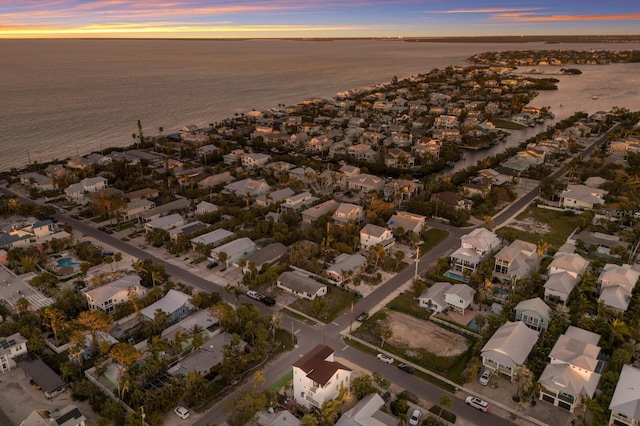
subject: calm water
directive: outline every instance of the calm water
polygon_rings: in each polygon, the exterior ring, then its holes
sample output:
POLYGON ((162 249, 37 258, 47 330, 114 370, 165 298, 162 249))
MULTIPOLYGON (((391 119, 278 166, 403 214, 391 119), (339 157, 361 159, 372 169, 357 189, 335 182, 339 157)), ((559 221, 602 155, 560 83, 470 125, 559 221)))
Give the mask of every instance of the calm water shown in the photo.
MULTIPOLYGON (((452 65, 462 65, 468 56, 481 51, 549 48, 543 44, 481 44, 409 43, 385 41, 349 41, 315 42, 263 40, 240 41, 151 40, 0 40, 0 170, 25 164, 29 155, 32 161, 48 161, 111 146, 130 145, 139 118, 147 135, 157 134, 160 125, 167 134, 186 124, 206 125, 240 112, 275 107, 281 103, 290 104, 312 96, 333 97, 338 91, 388 81, 395 75, 401 78, 452 65)), ((637 85, 640 68, 636 64, 581 68, 584 75, 561 77, 561 90, 539 97, 533 104, 551 106, 560 119, 577 109, 607 110, 616 105, 640 110, 640 98, 637 85), (596 101, 590 99, 595 93, 601 97, 596 101)), ((557 48, 631 49, 633 45, 593 44, 564 45, 557 48)))

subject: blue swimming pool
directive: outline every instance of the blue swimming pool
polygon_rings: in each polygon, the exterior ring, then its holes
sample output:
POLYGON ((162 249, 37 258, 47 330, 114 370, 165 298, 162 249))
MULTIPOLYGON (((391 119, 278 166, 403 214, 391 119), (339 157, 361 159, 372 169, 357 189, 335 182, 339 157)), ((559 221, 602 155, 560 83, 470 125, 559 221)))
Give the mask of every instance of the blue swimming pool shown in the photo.
POLYGON ((479 331, 480 330, 478 326, 475 321, 475 317, 473 317, 467 324, 466 326, 477 331, 479 331))
POLYGON ((73 262, 72 258, 70 257, 64 257, 57 260, 57 264, 59 268, 68 267, 74 269, 75 269, 79 267, 79 263, 73 262))
MULTIPOLYGON (((465 277, 463 275, 453 271, 449 270, 442 275, 444 276, 461 282, 465 282, 465 277)), ((467 282, 468 280, 468 279, 466 280, 467 282)))

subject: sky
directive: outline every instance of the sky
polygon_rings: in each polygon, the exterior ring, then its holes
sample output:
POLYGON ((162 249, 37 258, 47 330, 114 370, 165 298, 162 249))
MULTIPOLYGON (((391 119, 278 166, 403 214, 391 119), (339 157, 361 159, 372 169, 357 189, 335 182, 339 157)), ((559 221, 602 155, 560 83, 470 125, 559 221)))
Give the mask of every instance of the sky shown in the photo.
POLYGON ((428 37, 506 35, 640 35, 640 0, 504 0, 500 1, 472 0, 171 0, 0 0, 0 38, 239 38, 326 37, 428 37))

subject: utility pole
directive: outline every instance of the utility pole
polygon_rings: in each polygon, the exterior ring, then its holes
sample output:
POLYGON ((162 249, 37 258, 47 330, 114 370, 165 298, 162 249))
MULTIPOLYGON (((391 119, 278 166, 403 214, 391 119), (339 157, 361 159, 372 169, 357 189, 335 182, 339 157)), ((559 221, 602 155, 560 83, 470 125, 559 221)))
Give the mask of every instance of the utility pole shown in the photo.
POLYGON ((420 248, 418 247, 416 247, 416 256, 415 269, 414 280, 417 280, 418 278, 418 272, 419 260, 419 256, 420 248))

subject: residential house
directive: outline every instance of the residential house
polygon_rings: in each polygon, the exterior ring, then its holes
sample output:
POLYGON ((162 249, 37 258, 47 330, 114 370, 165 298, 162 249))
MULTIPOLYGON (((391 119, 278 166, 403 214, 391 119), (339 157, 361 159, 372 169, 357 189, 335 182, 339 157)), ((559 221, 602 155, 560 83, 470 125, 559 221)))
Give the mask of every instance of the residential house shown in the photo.
POLYGON ((317 176, 315 169, 306 166, 304 167, 297 167, 290 170, 288 172, 289 179, 293 182, 298 182, 302 184, 307 186, 312 184, 316 180, 317 176))
POLYGON ((386 183, 383 190, 384 200, 393 202, 399 205, 410 200, 424 189, 424 185, 420 183, 404 179, 395 179, 386 183))
POLYGON ((19 368, 23 370, 26 376, 33 380, 41 389, 46 399, 51 399, 57 395, 65 391, 67 383, 60 378, 51 368, 40 359, 39 358, 34 360, 28 359, 23 360, 18 363, 19 368))
POLYGON ((108 313, 112 313, 115 309, 116 305, 129 301, 133 295, 137 298, 143 297, 146 293, 146 288, 140 284, 141 278, 137 275, 127 275, 117 280, 98 287, 94 287, 84 291, 84 295, 87 300, 89 309, 98 310, 102 310, 108 313))
POLYGON ((485 367, 503 374, 514 381, 517 375, 517 367, 524 365, 527 358, 530 352, 537 341, 539 336, 538 332, 529 328, 522 321, 512 322, 508 321, 498 329, 484 346, 481 351, 482 362, 485 367))
POLYGON ((239 260, 253 254, 256 249, 256 245, 249 237, 243 237, 229 242, 211 250, 210 259, 213 261, 220 261, 220 253, 225 253, 227 256, 225 267, 231 264, 237 264, 239 260))
POLYGON ((601 189, 588 187, 584 185, 572 185, 570 184, 565 191, 560 194, 560 206, 566 208, 583 210, 588 209, 592 209, 596 206, 604 205, 604 200, 603 198, 608 192, 601 189))
POLYGON ((219 210, 218 206, 212 203, 205 201, 201 201, 196 207, 195 215, 202 215, 214 212, 216 212, 219 210))
POLYGON ((367 224, 360 230, 360 245, 362 250, 367 250, 372 246, 378 244, 382 245, 385 250, 389 250, 395 243, 395 239, 391 230, 387 228, 378 226, 373 224, 367 224))
POLYGON ((418 298, 420 307, 430 310, 437 313, 442 312, 447 309, 451 309, 456 311, 463 315, 468 308, 472 305, 474 296, 476 291, 465 284, 457 284, 453 285, 447 282, 437 282, 423 292, 418 298))
POLYGON ((410 154, 406 151, 402 149, 398 148, 389 148, 384 159, 384 162, 387 167, 405 169, 414 167, 415 163, 415 157, 410 154))
POLYGON ((0 374, 9 371, 17 365, 14 359, 22 355, 27 354, 28 350, 27 345, 27 339, 19 333, 15 333, 6 337, 0 338, 0 374))
POLYGON ((466 274, 470 274, 476 271, 480 263, 493 251, 500 247, 501 243, 496 234, 484 228, 477 228, 470 233, 461 237, 461 246, 450 255, 450 259, 451 267, 450 271, 454 273, 456 277, 462 277, 466 274))
POLYGON ((241 164, 243 168, 248 169, 254 169, 264 167, 268 163, 271 158, 271 156, 267 154, 259 153, 244 153, 241 158, 241 164))
POLYGON ((191 245, 194 249, 200 244, 204 246, 208 246, 215 247, 219 246, 232 239, 235 235, 233 232, 220 228, 205 234, 200 235, 191 239, 190 240, 191 245))
POLYGON ((173 324, 188 314, 193 310, 193 306, 191 303, 191 296, 176 290, 171 289, 164 297, 152 304, 140 310, 140 312, 143 318, 149 321, 153 321, 158 310, 162 311, 168 315, 168 323, 173 324))
POLYGON ((271 243, 250 255, 245 258, 247 265, 242 271, 246 273, 250 271, 249 266, 254 264, 257 271, 260 271, 264 268, 276 263, 288 252, 288 248, 280 242, 274 242, 276 243, 271 243))
POLYGON ((597 345, 600 339, 600 335, 570 325, 565 334, 560 336, 549 354, 550 362, 545 368, 538 381, 540 385, 540 399, 571 412, 580 404, 583 397, 593 398, 597 386, 600 378, 601 364, 599 357, 601 348, 597 345))
POLYGON ((55 189, 53 181, 50 177, 34 172, 30 172, 19 175, 20 180, 21 184, 29 186, 42 191, 50 191, 55 189))
POLYGON ((256 180, 249 178, 239 181, 230 183, 225 186, 223 190, 224 192, 231 193, 243 198, 254 198, 269 192, 271 188, 264 180, 256 180))
POLYGON ((432 159, 432 160, 436 160, 439 158, 440 152, 442 146, 442 142, 438 140, 429 138, 423 137, 417 143, 413 145, 411 149, 414 155, 432 159))
POLYGON ((147 199, 139 199, 130 202, 126 205, 125 209, 121 212, 124 220, 127 221, 140 217, 143 213, 151 210, 155 208, 156 206, 155 202, 147 199))
POLYGON ((145 223, 144 227, 146 234, 155 230, 161 230, 168 231, 177 227, 181 226, 185 224, 185 219, 179 213, 176 213, 158 218, 145 223))
POLYGON ((177 241, 182 236, 187 236, 208 228, 211 226, 200 221, 194 221, 182 225, 169 230, 169 237, 171 241, 177 241))
POLYGON ((460 210, 471 210, 473 202, 453 192, 449 191, 439 193, 435 193, 431 195, 431 201, 437 201, 442 203, 446 206, 460 210))
POLYGON ((348 189, 353 190, 359 191, 363 193, 368 193, 372 191, 376 191, 378 192, 383 190, 385 185, 384 179, 380 177, 368 174, 363 173, 350 177, 348 183, 348 189))
POLYGON ((378 152, 372 149, 370 145, 364 144, 358 144, 350 146, 347 150, 348 154, 352 156, 357 160, 371 163, 375 162, 378 155, 378 152))
POLYGON ((86 204, 87 200, 85 199, 84 194, 98 191, 106 188, 108 181, 102 177, 95 177, 91 178, 86 178, 77 183, 71 185, 65 189, 65 195, 72 201, 82 204, 86 204))
POLYGON ((425 225, 426 217, 421 215, 403 211, 397 211, 397 213, 391 216, 391 217, 387 223, 388 227, 392 229, 396 233, 401 230, 405 233, 412 233, 419 235, 422 231, 425 225))
MULTIPOLYGON (((220 363, 224 357, 224 347, 230 345, 233 340, 232 334, 220 331, 216 324, 214 333, 209 332, 208 328, 203 328, 202 335, 204 340, 199 348, 192 348, 188 355, 181 358, 168 369, 167 373, 172 376, 188 376, 190 372, 195 372, 203 376, 218 371, 220 363)), ((239 346, 240 351, 246 351, 247 342, 240 340, 239 346)), ((182 344, 183 351, 191 345, 192 338, 182 344)), ((191 333, 192 327, 189 329, 182 329, 183 334, 188 335, 191 333)))
POLYGON ((293 194, 287 197, 284 201, 280 206, 280 211, 297 211, 312 204, 318 200, 318 197, 313 196, 310 192, 306 191, 299 194, 293 194))
POLYGON ((145 188, 138 190, 127 193, 123 195, 127 200, 132 201, 142 199, 146 199, 155 198, 159 196, 159 190, 155 188, 145 188))
POLYGON ((329 213, 335 211, 339 207, 340 203, 334 200, 328 200, 318 205, 314 206, 302 211, 302 220, 304 223, 311 224, 317 220, 322 216, 329 213))
POLYGON ((575 278, 580 280, 586 271, 589 265, 588 261, 578 254, 574 253, 565 253, 557 252, 548 268, 548 275, 550 276, 557 273, 566 272, 575 278))
POLYGON ((285 188, 278 190, 256 197, 255 201, 258 206, 266 207, 274 203, 279 203, 285 200, 294 195, 295 195, 295 191, 289 187, 285 187, 285 188))
POLYGON ((73 405, 68 405, 60 409, 56 408, 54 411, 44 410, 33 410, 20 424, 20 426, 85 426, 87 419, 77 407, 73 405))
POLYGON ((198 187, 203 188, 212 188, 216 186, 224 184, 228 184, 235 181, 237 179, 231 175, 229 171, 226 171, 221 173, 206 177, 198 182, 198 187))
POLYGON ((625 264, 620 266, 613 264, 606 264, 598 279, 600 287, 600 295, 598 301, 602 301, 607 306, 611 308, 617 313, 621 313, 627 310, 632 294, 632 292, 640 276, 640 272, 632 269, 631 265, 625 264))
POLYGON ((314 300, 318 297, 324 296, 327 292, 327 286, 310 277, 302 275, 298 273, 290 271, 286 271, 279 275, 276 285, 280 288, 299 297, 305 298, 310 300, 314 300))
POLYGON ((535 270, 538 265, 538 261, 537 248, 536 244, 520 240, 515 240, 508 246, 503 248, 494 256, 495 264, 492 276, 500 281, 514 284, 518 280, 529 278, 535 270))
POLYGON ((548 267, 548 278, 544 286, 545 290, 544 294, 545 300, 565 304, 571 292, 577 285, 589 266, 589 262, 576 253, 566 253, 558 252, 548 267))
POLYGON ((630 365, 625 364, 622 368, 618 381, 609 406, 611 413, 608 426, 640 426, 640 388, 637 387, 640 382, 640 370, 630 365))
POLYGON ((342 388, 350 390, 351 369, 335 361, 334 350, 325 345, 318 345, 293 364, 293 394, 296 402, 308 409, 314 408, 319 409, 326 402, 335 399, 340 393, 342 388))
POLYGON ((349 280, 350 277, 358 275, 362 268, 367 263, 367 259, 362 255, 357 253, 353 254, 342 253, 334 259, 334 263, 325 270, 325 274, 331 281, 337 285, 343 284, 345 281, 349 280))
POLYGON ((340 203, 340 204, 332 216, 332 218, 335 224, 344 225, 350 222, 360 223, 364 216, 363 208, 361 206, 349 203, 340 203))
POLYGON ((354 406, 342 414, 334 426, 397 426, 401 423, 398 418, 380 409, 387 406, 381 396, 377 393, 370 393, 363 398, 354 406))
POLYGON ((445 291, 444 297, 449 307, 464 316, 466 310, 472 305, 476 291, 467 285, 465 284, 455 284, 445 291))
POLYGON ((552 309, 541 299, 537 297, 530 299, 521 301, 514 309, 515 311, 515 317, 516 321, 521 321, 530 328, 539 332, 548 328, 552 315, 552 309))

